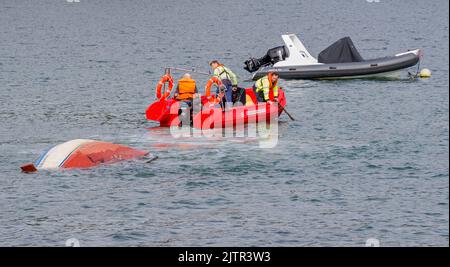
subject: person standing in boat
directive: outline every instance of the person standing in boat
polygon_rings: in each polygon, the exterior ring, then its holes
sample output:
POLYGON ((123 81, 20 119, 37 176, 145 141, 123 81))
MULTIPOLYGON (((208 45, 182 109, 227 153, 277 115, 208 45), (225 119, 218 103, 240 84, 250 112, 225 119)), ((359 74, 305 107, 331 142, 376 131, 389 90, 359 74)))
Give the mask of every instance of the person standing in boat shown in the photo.
POLYGON ((267 75, 257 80, 253 86, 253 89, 257 98, 258 103, 259 102, 270 102, 274 101, 277 102, 278 100, 278 85, 277 85, 279 77, 279 74, 275 72, 269 72, 267 75))
POLYGON ((176 100, 185 102, 190 106, 192 106, 192 102, 194 98, 198 93, 196 82, 191 76, 189 73, 185 73, 182 78, 178 81, 177 88, 176 88, 174 96, 176 100))
MULTIPOLYGON (((234 72, 233 72, 218 61, 214 60, 210 62, 210 65, 213 71, 214 76, 217 76, 222 82, 226 89, 224 93, 224 102, 227 102, 232 103, 233 101, 233 92, 236 93, 234 94, 239 93, 240 88, 238 88, 238 82, 237 77, 234 72)), ((217 94, 219 94, 219 89, 217 89, 217 94)))

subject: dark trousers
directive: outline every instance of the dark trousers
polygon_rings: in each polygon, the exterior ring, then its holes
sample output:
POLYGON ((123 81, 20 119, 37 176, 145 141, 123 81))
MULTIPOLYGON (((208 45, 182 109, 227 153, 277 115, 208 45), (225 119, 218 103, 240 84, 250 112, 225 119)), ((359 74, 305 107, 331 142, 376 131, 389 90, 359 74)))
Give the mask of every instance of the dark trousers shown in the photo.
POLYGON ((256 88, 257 89, 255 85, 253 85, 253 90, 257 99, 258 102, 266 102, 264 98, 264 93, 262 91, 258 92, 256 92, 256 88))
POLYGON ((237 90, 232 92, 232 98, 233 104, 240 102, 245 106, 246 102, 246 93, 244 88, 237 87, 239 88, 237 90))
MULTIPOLYGON (((225 88, 225 96, 223 100, 221 101, 226 102, 232 102, 232 84, 230 80, 226 79, 222 80, 222 83, 225 88)), ((217 95, 219 92, 219 88, 217 88, 216 93, 217 95)))

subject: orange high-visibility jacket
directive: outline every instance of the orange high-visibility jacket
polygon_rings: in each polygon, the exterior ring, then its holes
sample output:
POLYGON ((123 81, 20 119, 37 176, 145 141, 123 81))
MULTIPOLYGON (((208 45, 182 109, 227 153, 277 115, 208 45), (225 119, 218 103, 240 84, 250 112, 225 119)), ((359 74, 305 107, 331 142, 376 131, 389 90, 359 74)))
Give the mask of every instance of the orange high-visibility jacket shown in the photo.
POLYGON ((178 81, 178 88, 177 86, 178 95, 177 99, 179 100, 183 100, 192 99, 195 93, 197 92, 196 83, 194 79, 187 78, 183 78, 178 81))

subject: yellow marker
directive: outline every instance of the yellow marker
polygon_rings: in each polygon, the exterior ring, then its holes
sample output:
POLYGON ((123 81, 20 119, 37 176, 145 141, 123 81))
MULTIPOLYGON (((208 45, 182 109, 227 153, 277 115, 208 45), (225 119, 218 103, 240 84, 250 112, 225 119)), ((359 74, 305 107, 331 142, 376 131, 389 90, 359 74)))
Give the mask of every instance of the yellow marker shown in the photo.
POLYGON ((430 70, 425 68, 426 69, 422 69, 420 72, 419 77, 422 78, 430 78, 431 76, 431 72, 430 70))

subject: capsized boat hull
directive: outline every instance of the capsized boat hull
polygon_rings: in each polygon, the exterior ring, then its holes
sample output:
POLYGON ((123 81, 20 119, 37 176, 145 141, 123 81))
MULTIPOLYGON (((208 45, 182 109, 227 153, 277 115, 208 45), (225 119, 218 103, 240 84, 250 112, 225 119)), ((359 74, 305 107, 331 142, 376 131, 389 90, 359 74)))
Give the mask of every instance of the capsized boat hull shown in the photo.
POLYGON ((39 170, 52 169, 62 169, 89 168, 102 164, 115 162, 134 158, 143 157, 149 154, 149 152, 134 149, 126 146, 105 142, 86 139, 76 139, 55 146, 44 152, 34 164, 28 164, 21 167, 23 171, 27 172, 39 170))

